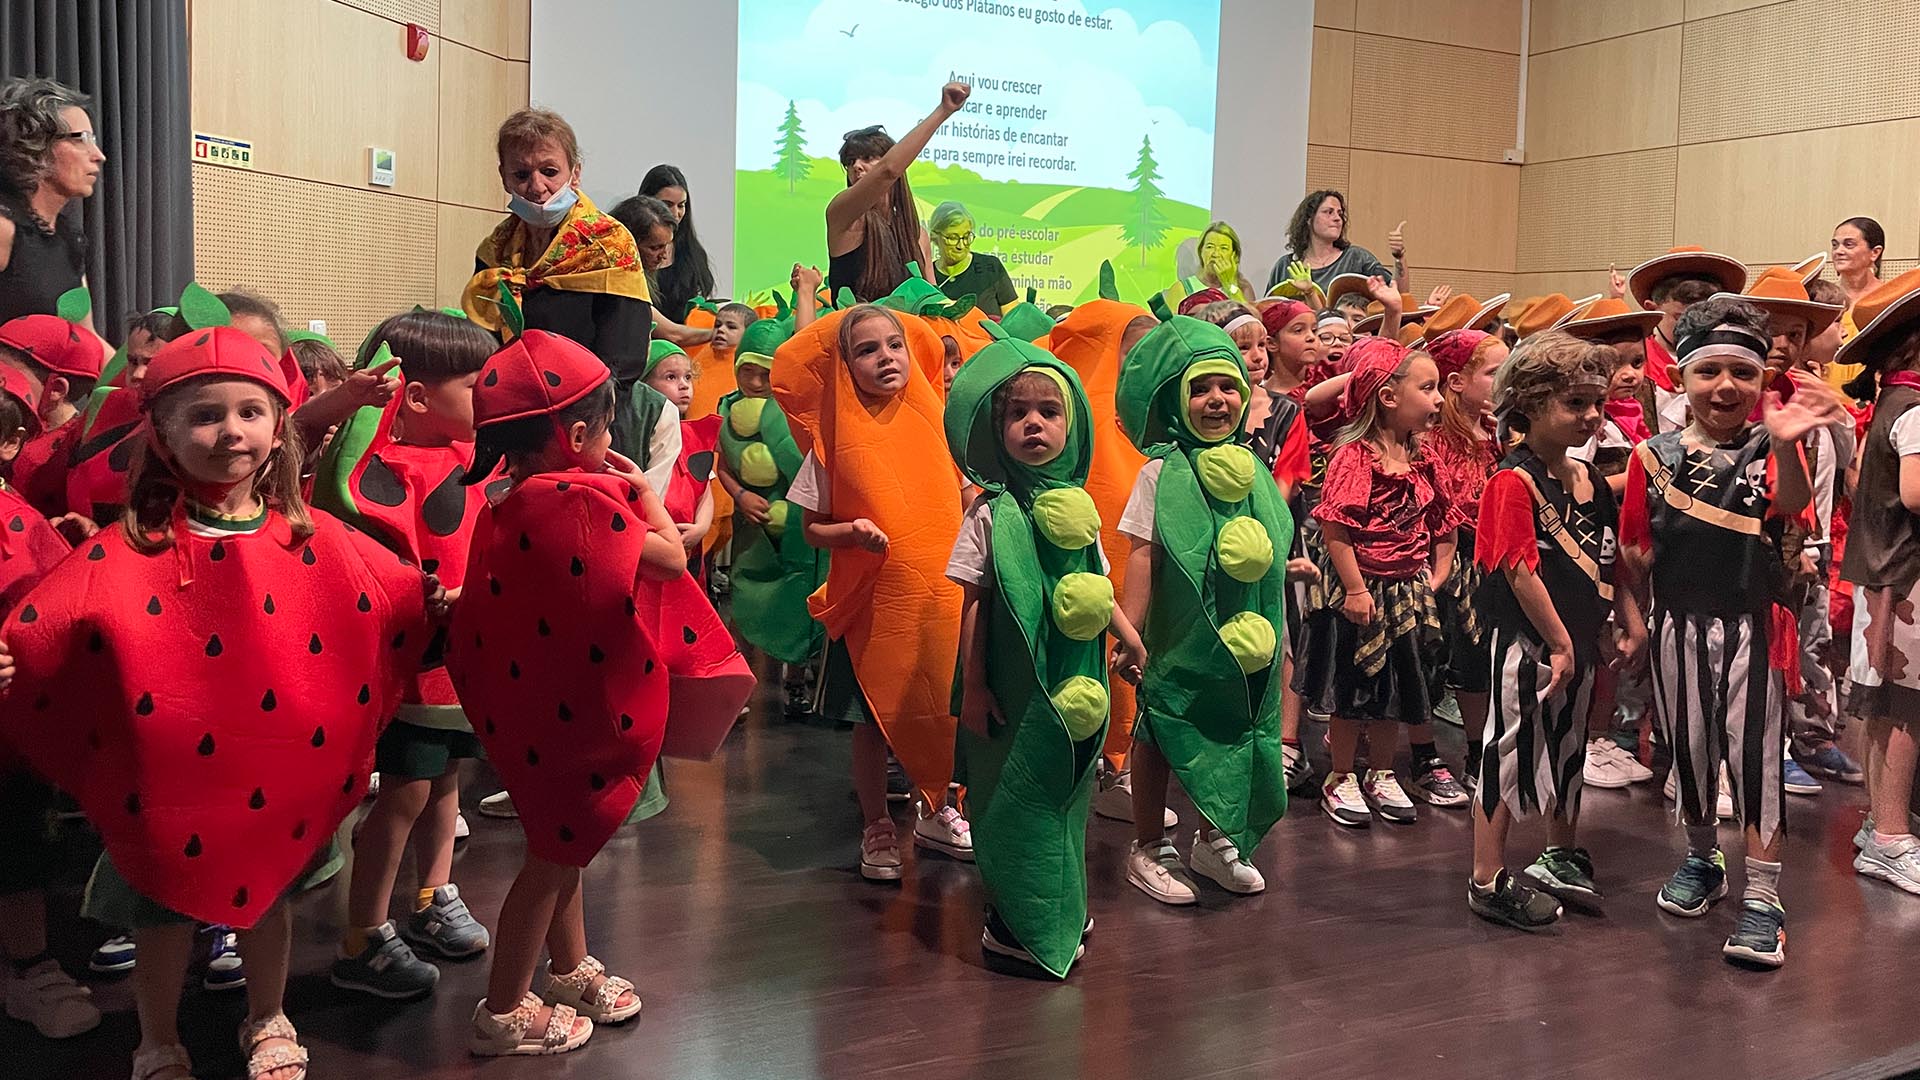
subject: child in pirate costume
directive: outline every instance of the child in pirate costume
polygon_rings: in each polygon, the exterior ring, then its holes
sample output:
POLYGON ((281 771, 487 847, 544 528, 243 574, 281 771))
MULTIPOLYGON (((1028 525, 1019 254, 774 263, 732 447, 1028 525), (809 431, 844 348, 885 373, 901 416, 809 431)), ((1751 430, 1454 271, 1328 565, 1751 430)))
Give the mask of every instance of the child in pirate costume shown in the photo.
POLYGON ((1738 300, 1720 299, 1695 304, 1676 324, 1677 364, 1667 375, 1686 392, 1690 423, 1643 442, 1630 462, 1621 510, 1622 586, 1635 591, 1621 600, 1622 655, 1632 661, 1645 652, 1651 665, 1655 710, 1673 754, 1679 814, 1687 829, 1689 853, 1656 898, 1661 909, 1685 917, 1700 917, 1727 892, 1725 859, 1717 845, 1715 804, 1723 762, 1732 770, 1731 806, 1745 826, 1747 886, 1738 927, 1722 949, 1729 960, 1775 968, 1784 962, 1785 914, 1777 891, 1784 830, 1782 775, 1784 698, 1782 673, 1798 674, 1794 613, 1782 607, 1787 574, 1781 543, 1786 517, 1802 513, 1811 501, 1810 482, 1799 442, 1842 410, 1836 393, 1805 373, 1790 373, 1792 398, 1763 387, 1770 341, 1765 313, 1738 300), (1650 598, 1651 634, 1648 642, 1634 615, 1650 598))
POLYGON ((1250 389, 1239 350, 1223 329, 1178 315, 1147 334, 1128 354, 1115 388, 1120 426, 1149 459, 1139 474, 1119 528, 1132 539, 1124 607, 1128 622, 1142 627, 1149 658, 1141 683, 1132 764, 1135 838, 1127 858, 1127 880, 1163 904, 1192 904, 1196 893, 1162 824, 1169 775, 1174 772, 1206 821, 1196 830, 1188 867, 1236 894, 1259 893, 1266 886, 1250 855, 1287 806, 1280 738, 1281 656, 1278 635, 1285 626, 1285 564, 1292 540, 1293 522, 1271 474, 1237 438, 1250 389))
POLYGON ((1132 680, 1146 659, 1138 635, 1116 605, 1099 545, 1100 516, 1082 485, 1091 460, 1090 409, 1073 370, 1034 345, 1008 339, 984 348, 957 374, 944 416, 954 462, 983 490, 964 518, 945 574, 962 588, 958 764, 968 788, 976 857, 990 902, 981 944, 987 952, 1032 963, 1063 979, 1079 954, 1087 921, 1085 841, 1094 770, 1109 713, 1103 640, 1109 629, 1115 636, 1115 664, 1132 680))
POLYGON ((790 319, 758 319, 743 331, 733 357, 736 388, 718 401, 720 460, 717 477, 734 505, 731 615, 735 628, 749 643, 782 663, 787 713, 802 716, 811 710, 805 672, 819 652, 824 632, 808 609, 807 600, 827 575, 827 552, 808 544, 798 511, 786 497, 804 458, 782 409, 771 397, 770 378, 775 351, 793 334, 790 319))
POLYGON ((1691 306, 1719 293, 1739 293, 1748 277, 1746 266, 1732 257, 1706 251, 1698 246, 1687 245, 1674 248, 1635 267, 1628 275, 1629 294, 1643 309, 1661 314, 1660 322, 1644 340, 1647 377, 1652 386, 1652 414, 1645 419, 1654 434, 1685 428, 1686 393, 1668 374, 1676 368, 1677 321, 1691 306))
POLYGON ((1504 430, 1522 433, 1525 439, 1505 457, 1479 497, 1474 557, 1486 576, 1477 596, 1488 630, 1489 685, 1495 686, 1473 804, 1474 845, 1467 906, 1483 918, 1528 930, 1555 921, 1565 901, 1590 907, 1600 896, 1586 850, 1575 846, 1590 702, 1612 602, 1611 571, 1615 547, 1616 501, 1597 468, 1568 455, 1598 428, 1611 359, 1607 349, 1549 331, 1529 337, 1499 371, 1493 395, 1504 430), (1549 847, 1525 873, 1532 882, 1522 885, 1503 866, 1507 835, 1514 819, 1530 812, 1548 815, 1549 847))

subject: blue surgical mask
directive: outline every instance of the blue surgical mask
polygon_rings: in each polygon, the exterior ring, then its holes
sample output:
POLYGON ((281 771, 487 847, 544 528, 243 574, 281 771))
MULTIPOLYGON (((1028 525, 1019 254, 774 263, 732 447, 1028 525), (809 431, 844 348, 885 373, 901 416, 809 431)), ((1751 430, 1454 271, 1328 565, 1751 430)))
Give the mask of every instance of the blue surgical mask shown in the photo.
POLYGON ((544 204, 536 204, 515 193, 510 197, 509 210, 530 225, 541 228, 553 228, 558 226, 578 201, 578 194, 570 185, 559 190, 544 204))

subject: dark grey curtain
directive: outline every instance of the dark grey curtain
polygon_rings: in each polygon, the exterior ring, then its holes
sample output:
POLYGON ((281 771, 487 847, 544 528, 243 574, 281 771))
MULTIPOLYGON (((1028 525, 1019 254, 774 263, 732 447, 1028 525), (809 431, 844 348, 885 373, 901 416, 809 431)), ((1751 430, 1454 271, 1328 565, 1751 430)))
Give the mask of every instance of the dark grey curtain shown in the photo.
POLYGON ((92 117, 108 159, 94 195, 80 205, 87 245, 87 278, 93 296, 95 324, 102 334, 118 344, 127 314, 174 302, 193 273, 190 102, 185 0, 0 0, 0 76, 37 75, 56 79, 93 97, 92 117))

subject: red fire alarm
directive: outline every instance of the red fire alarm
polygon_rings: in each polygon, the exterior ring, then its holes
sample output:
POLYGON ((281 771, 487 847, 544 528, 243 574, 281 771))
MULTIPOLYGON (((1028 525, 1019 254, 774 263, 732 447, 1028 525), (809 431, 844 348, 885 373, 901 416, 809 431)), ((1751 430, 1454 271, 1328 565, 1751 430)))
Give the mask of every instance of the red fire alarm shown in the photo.
POLYGON ((410 23, 405 26, 407 54, 408 58, 415 62, 421 62, 426 59, 429 49, 429 33, 424 27, 410 23))

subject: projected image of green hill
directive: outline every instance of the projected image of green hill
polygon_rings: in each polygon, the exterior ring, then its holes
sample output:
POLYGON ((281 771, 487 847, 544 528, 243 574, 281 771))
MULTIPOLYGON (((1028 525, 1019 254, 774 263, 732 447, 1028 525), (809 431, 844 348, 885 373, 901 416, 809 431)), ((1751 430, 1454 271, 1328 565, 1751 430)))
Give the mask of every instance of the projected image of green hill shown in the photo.
MULTIPOLYGON (((916 162, 907 174, 922 220, 942 201, 960 201, 972 212, 976 223, 975 251, 997 255, 1007 266, 1019 289, 1034 283, 1043 303, 1078 303, 1093 297, 1100 262, 1111 260, 1123 298, 1140 303, 1175 280, 1174 251, 1180 241, 1198 234, 1208 223, 1207 209, 1159 196, 1151 200, 1152 215, 1161 228, 1160 243, 1143 250, 1128 240, 1126 223, 1141 213, 1140 192, 1081 186, 989 181, 964 168, 916 162), (1008 229, 1043 233, 1039 240, 1000 235, 1008 229)), ((795 261, 826 268, 824 213, 827 202, 844 186, 844 173, 836 160, 812 157, 803 177, 791 178, 772 169, 736 171, 736 240, 735 291, 738 296, 777 286, 784 289, 795 261)))

